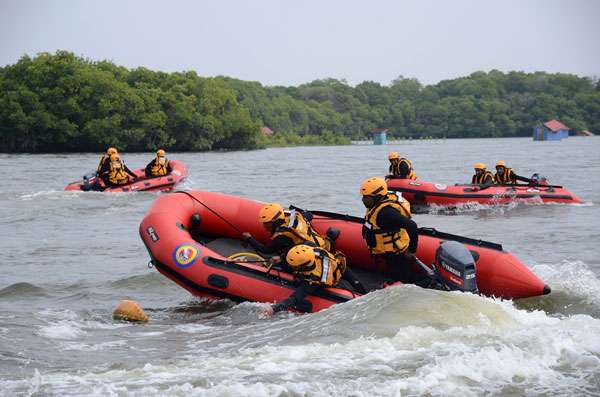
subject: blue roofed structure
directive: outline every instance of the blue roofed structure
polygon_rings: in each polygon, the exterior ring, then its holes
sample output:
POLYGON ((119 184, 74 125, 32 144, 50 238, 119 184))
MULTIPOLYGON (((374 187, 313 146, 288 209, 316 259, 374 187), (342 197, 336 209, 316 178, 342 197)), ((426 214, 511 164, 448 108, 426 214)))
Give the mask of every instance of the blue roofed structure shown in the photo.
POLYGON ((559 121, 554 119, 547 122, 533 127, 533 140, 541 141, 556 140, 560 140, 564 138, 568 138, 569 134, 569 128, 563 124, 559 121))

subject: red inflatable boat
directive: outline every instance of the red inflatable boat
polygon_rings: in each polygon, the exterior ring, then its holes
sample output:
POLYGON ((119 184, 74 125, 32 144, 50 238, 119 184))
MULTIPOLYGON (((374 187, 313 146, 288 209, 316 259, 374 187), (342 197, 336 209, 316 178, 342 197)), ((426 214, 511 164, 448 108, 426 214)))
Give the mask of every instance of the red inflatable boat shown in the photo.
POLYGON ((104 188, 103 182, 98 180, 94 173, 90 174, 89 178, 69 184, 63 189, 69 191, 77 190, 88 191, 119 192, 129 192, 144 191, 148 192, 155 191, 162 191, 164 192, 171 191, 177 183, 181 182, 188 176, 188 170, 184 163, 174 160, 169 160, 172 170, 169 174, 160 177, 146 178, 144 168, 136 169, 132 171, 139 177, 135 181, 116 187, 112 187, 104 188), (99 188, 92 187, 98 182, 100 183, 99 188))
POLYGON ((414 180, 403 179, 390 176, 386 178, 388 189, 401 192, 403 197, 412 204, 418 206, 427 206, 433 204, 445 206, 453 206, 473 202, 488 205, 506 204, 515 201, 521 201, 537 203, 564 203, 569 204, 582 203, 581 199, 561 186, 547 185, 494 185, 487 187, 480 187, 479 185, 465 184, 450 185, 414 180))
MULTIPOLYGON (((236 301, 274 302, 287 298, 293 291, 293 277, 289 274, 240 259, 254 256, 250 248, 245 247, 240 240, 242 231, 247 231, 264 244, 270 239, 267 233, 258 221, 258 212, 263 204, 252 200, 212 192, 192 191, 163 195, 156 199, 140 224, 139 233, 150 254, 152 264, 164 275, 197 296, 212 298, 226 298, 236 301)), ((497 244, 448 234, 431 229, 421 228, 417 256, 427 264, 432 263, 436 249, 444 240, 453 240, 464 244, 476 258, 476 279, 481 294, 512 299, 548 294, 551 290, 517 258, 497 244)), ((361 236, 362 218, 313 210, 312 225, 324 235, 328 227, 334 227, 342 231, 336 242, 336 248, 346 254, 350 266, 361 276, 377 279, 385 269, 374 262, 361 236)), ((326 288, 309 297, 313 312, 352 299, 357 294, 341 288, 326 288)))

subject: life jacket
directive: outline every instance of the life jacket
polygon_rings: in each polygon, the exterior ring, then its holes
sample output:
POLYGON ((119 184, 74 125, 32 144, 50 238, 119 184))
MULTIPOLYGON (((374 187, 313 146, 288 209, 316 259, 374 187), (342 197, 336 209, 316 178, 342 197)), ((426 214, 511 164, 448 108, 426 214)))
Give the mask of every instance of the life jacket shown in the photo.
POLYGON ((163 176, 167 174, 168 172, 168 161, 166 158, 164 164, 160 164, 159 160, 160 159, 156 158, 153 165, 151 169, 151 175, 154 176, 163 176))
POLYGON ((330 249, 329 241, 318 234, 312 227, 309 222, 305 219, 301 213, 295 210, 285 211, 285 219, 283 224, 277 228, 271 239, 274 239, 278 236, 284 236, 292 239, 295 245, 299 244, 303 244, 308 241, 313 243, 317 247, 326 249, 330 249))
MULTIPOLYGON (((398 231, 390 232, 383 231, 377 223, 377 217, 383 208, 390 206, 404 216, 407 212, 407 207, 400 202, 395 194, 388 193, 388 195, 375 206, 367 211, 365 217, 365 221, 362 231, 363 236, 372 255, 391 253, 404 253, 408 248, 410 242, 410 238, 405 228, 398 231)), ((410 206, 408 206, 408 213, 410 218, 410 206)))
POLYGON ((477 174, 473 175, 472 182, 472 184, 484 184, 484 182, 489 176, 493 182, 494 176, 489 170, 485 170, 482 174, 478 175, 477 174))
POLYGON ((111 184, 118 185, 125 184, 129 182, 129 177, 125 171, 125 165, 122 159, 117 162, 121 166, 117 167, 112 161, 110 165, 110 170, 108 175, 108 179, 111 184))
POLYGON ((408 218, 412 218, 411 207, 410 202, 409 202, 405 199, 403 197, 400 192, 395 193, 389 192, 384 200, 389 200, 397 202, 400 206, 400 210, 401 214, 402 215, 408 218))
POLYGON ((390 167, 390 171, 392 175, 397 176, 401 176, 400 164, 405 163, 408 167, 409 171, 408 175, 403 177, 403 179, 407 179, 416 180, 417 176, 412 167, 411 161, 405 158, 401 158, 396 162, 391 164, 390 167))
POLYGON ((314 262, 300 266, 289 266, 293 274, 301 278, 310 284, 328 287, 336 286, 342 277, 346 269, 346 257, 339 251, 333 254, 324 249, 318 248, 314 248, 316 258, 314 262))
POLYGON ((494 182, 498 184, 512 184, 516 183, 515 173, 514 172, 511 168, 505 167, 505 171, 501 176, 497 171, 494 177, 494 182))

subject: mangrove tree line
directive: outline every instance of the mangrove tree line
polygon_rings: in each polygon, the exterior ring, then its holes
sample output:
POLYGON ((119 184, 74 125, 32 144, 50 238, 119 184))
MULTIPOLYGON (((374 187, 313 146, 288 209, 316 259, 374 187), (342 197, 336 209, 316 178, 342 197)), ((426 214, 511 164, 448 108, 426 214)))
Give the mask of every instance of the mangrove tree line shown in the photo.
POLYGON ((600 131, 600 82, 568 74, 509 72, 476 72, 468 76, 424 86, 416 79, 400 77, 387 86, 369 80, 352 87, 343 80, 330 79, 318 80, 297 87, 265 86, 259 83, 225 77, 203 78, 192 72, 163 73, 142 68, 129 69, 110 62, 89 60, 65 51, 59 51, 54 54, 42 53, 34 57, 24 56, 17 63, 0 68, 0 135, 2 151, 29 152, 103 151, 109 144, 130 151, 154 150, 158 147, 184 151, 257 148, 272 144, 301 143, 344 143, 352 139, 365 139, 373 128, 389 128, 394 137, 502 137, 530 135, 532 125, 556 117, 574 130, 600 131), (263 125, 275 131, 272 137, 265 137, 259 131, 263 125))

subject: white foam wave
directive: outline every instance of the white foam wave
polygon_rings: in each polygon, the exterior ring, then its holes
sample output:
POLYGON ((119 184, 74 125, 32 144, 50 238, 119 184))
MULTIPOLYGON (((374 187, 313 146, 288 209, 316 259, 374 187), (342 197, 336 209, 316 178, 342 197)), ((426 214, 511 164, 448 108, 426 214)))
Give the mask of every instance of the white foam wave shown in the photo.
POLYGON ((18 199, 25 201, 30 201, 39 198, 54 200, 73 199, 79 198, 82 194, 88 192, 76 191, 50 190, 41 191, 30 193, 22 194, 18 196, 18 199))
POLYGON ((585 302, 592 305, 600 306, 600 279, 591 269, 587 264, 581 261, 572 261, 564 260, 559 264, 552 265, 550 264, 542 264, 534 266, 532 270, 552 286, 553 291, 565 291, 571 296, 579 298, 585 302))
POLYGON ((78 337, 82 336, 86 334, 86 332, 82 330, 79 324, 73 322, 65 321, 61 321, 59 322, 44 326, 41 327, 37 335, 47 338, 54 339, 74 339, 78 337))
POLYGON ((181 332, 195 334, 204 332, 209 331, 213 332, 215 331, 215 327, 211 327, 206 325, 200 324, 181 324, 183 325, 179 325, 175 326, 175 330, 181 332))
POLYGON ((446 294, 412 288, 391 288, 309 316, 285 316, 255 323, 252 330, 255 335, 266 329, 272 330, 269 338, 262 344, 242 346, 232 345, 237 334, 222 342, 228 346, 208 351, 199 348, 186 351, 185 356, 131 369, 117 369, 42 374, 39 394, 111 394, 140 396, 179 395, 219 396, 232 395, 354 395, 358 396, 387 395, 444 395, 525 394, 577 395, 593 394, 600 391, 594 377, 600 369, 600 321, 584 314, 559 318, 542 312, 516 309, 511 301, 499 301, 466 294, 446 294), (406 304, 407 295, 413 295, 413 305, 406 304), (416 299, 429 300, 422 307, 416 299), (423 312, 423 307, 431 307, 431 312, 423 312))
POLYGON ((94 344, 87 343, 69 342, 65 344, 63 348, 66 350, 89 351, 100 351, 109 349, 117 347, 125 346, 127 344, 125 340, 116 340, 114 341, 110 341, 98 343, 92 343, 94 344))
POLYGON ((523 202, 515 201, 501 204, 497 203, 484 204, 473 202, 460 203, 452 206, 446 205, 431 204, 428 212, 431 214, 465 214, 474 212, 485 211, 497 214, 502 214, 515 208, 523 202))
POLYGON ((515 200, 505 203, 501 203, 499 200, 504 196, 498 196, 496 200, 492 200, 489 204, 483 204, 476 202, 468 202, 451 205, 447 205, 429 204, 428 213, 441 215, 448 214, 464 214, 482 211, 490 212, 494 214, 502 214, 523 205, 526 206, 539 206, 543 205, 556 206, 577 206, 584 207, 593 205, 593 202, 575 203, 549 202, 544 202, 541 198, 537 197, 526 199, 515 200))
POLYGON ((37 333, 40 337, 62 340, 70 340, 79 338, 87 334, 89 330, 110 329, 115 329, 130 326, 130 324, 118 323, 108 323, 100 321, 84 319, 74 312, 70 310, 52 310, 48 309, 40 312, 35 316, 48 324, 40 326, 37 333))

